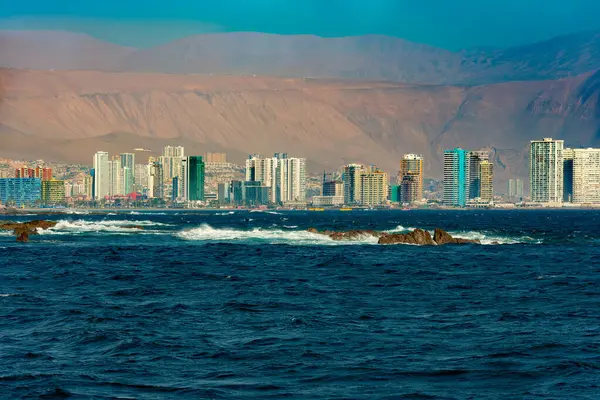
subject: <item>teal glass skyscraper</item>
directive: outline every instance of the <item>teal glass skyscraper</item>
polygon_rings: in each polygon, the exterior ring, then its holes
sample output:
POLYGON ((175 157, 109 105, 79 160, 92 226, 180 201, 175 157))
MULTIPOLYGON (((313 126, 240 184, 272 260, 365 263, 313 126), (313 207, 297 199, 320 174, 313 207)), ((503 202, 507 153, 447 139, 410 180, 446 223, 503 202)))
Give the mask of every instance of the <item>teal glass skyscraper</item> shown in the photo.
POLYGON ((205 165, 202 156, 190 156, 187 163, 188 173, 188 185, 187 189, 189 201, 203 201, 205 197, 204 189, 205 181, 205 165))
POLYGON ((470 169, 470 151, 459 148, 444 151, 444 194, 443 201, 445 205, 449 206, 464 207, 469 199, 470 169))

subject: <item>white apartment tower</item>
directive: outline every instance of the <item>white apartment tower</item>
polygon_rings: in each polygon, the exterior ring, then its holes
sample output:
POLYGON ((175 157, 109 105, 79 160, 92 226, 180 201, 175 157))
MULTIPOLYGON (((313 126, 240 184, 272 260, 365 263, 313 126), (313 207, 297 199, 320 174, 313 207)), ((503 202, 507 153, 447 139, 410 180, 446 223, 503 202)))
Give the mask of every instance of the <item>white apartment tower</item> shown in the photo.
POLYGON ((572 203, 596 204, 600 203, 600 149, 596 148, 589 148, 585 149, 572 149, 573 154, 572 197, 572 203))
POLYGON ((96 199, 102 199, 109 195, 109 174, 108 153, 101 151, 95 154, 93 159, 94 175, 94 195, 96 199))
POLYGON ((288 158, 287 153, 276 153, 272 158, 263 158, 259 155, 251 155, 246 161, 246 181, 261 182, 262 186, 269 187, 269 197, 271 202, 276 203, 291 201, 306 201, 306 158, 288 158))
POLYGON ((564 141, 550 138, 545 138, 542 140, 531 141, 530 150, 530 192, 532 202, 553 205, 558 205, 562 204, 563 198, 563 157, 564 141))
POLYGON ((108 161, 109 177, 109 196, 124 195, 123 186, 123 173, 121 161, 120 157, 116 157, 112 160, 108 161))

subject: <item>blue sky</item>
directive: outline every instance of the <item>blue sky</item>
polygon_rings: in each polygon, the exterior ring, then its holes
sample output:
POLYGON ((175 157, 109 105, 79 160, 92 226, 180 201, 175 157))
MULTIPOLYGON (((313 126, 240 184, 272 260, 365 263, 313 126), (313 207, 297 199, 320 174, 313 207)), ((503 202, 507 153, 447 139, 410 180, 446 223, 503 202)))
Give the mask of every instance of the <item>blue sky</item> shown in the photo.
POLYGON ((594 0, 385 0, 197 0, 193 1, 171 0, 61 0, 6 0, 0 9, 0 29, 58 29, 87 33, 97 38, 135 47, 144 47, 165 42, 196 33, 231 31, 254 31, 285 34, 314 34, 324 36, 341 36, 371 34, 384 34, 450 49, 458 49, 479 46, 509 46, 528 43, 560 35, 586 30, 600 30, 600 0, 594 0))

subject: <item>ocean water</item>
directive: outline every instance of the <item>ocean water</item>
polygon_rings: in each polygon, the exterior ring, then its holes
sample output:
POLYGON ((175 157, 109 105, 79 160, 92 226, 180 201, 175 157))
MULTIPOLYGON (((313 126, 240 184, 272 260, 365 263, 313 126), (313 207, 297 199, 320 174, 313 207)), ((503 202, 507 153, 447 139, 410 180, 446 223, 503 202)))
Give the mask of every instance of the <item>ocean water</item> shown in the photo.
POLYGON ((324 212, 170 211, 0 217, 13 220, 50 219, 61 222, 22 245, 11 235, 0 232, 0 398, 149 399, 280 399, 600 399, 600 211, 398 211, 324 212), (341 243, 305 231, 310 227, 341 230, 365 228, 400 232, 417 227, 430 229, 441 227, 460 237, 479 238, 485 245, 441 246, 379 245, 371 238, 341 243), (145 230, 132 230, 126 225, 141 225, 145 230))

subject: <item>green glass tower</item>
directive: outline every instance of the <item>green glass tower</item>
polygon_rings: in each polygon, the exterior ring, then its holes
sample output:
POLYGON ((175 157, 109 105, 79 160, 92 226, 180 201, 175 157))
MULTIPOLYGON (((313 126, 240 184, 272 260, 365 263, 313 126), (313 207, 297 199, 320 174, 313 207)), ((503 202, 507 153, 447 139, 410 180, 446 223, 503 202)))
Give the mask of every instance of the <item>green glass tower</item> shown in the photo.
POLYGON ((205 164, 203 160, 202 156, 190 156, 188 159, 188 201, 203 201, 205 197, 204 187, 205 181, 205 164))

